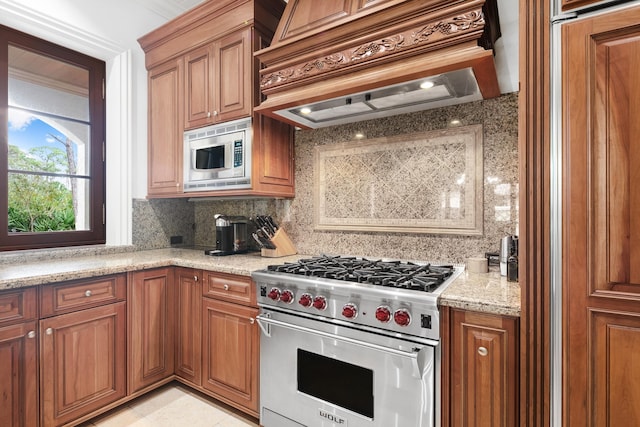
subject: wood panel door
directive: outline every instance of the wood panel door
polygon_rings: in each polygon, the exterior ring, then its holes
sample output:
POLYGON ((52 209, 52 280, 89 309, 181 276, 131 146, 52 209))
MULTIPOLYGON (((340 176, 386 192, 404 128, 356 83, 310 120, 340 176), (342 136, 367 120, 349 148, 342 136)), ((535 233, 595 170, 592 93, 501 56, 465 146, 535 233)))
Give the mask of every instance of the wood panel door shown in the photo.
POLYGON ((640 52, 640 6, 599 15, 562 25, 563 76, 563 224, 563 414, 565 426, 594 426, 640 425, 640 413, 637 402, 640 398, 640 364, 634 361, 640 346, 640 184, 640 52))
POLYGON ((201 319, 202 293, 202 271, 188 268, 175 268, 176 302, 177 315, 176 320, 176 351, 175 355, 176 373, 179 377, 197 385, 201 385, 201 337, 202 323, 201 319))
POLYGON ((210 43, 200 48, 194 50, 184 55, 185 78, 185 129, 191 129, 210 124, 215 122, 217 113, 216 99, 217 95, 214 79, 218 74, 213 72, 217 67, 217 50, 214 43, 210 43))
POLYGON ((258 309, 215 300, 204 297, 202 310, 203 316, 203 377, 202 386, 213 393, 222 400, 236 407, 240 406, 246 412, 258 417, 258 382, 259 360, 259 333, 255 318, 258 313, 258 309))
POLYGON ((129 300, 129 334, 128 338, 129 352, 129 393, 134 392, 171 376, 174 372, 174 322, 175 304, 173 280, 173 273, 171 268, 161 268, 130 273, 129 300))
POLYGON ((452 426, 464 426, 509 427, 518 425, 518 332, 518 320, 513 318, 451 309, 450 322, 450 357, 448 361, 450 369, 450 384, 451 392, 449 396, 450 411, 449 415, 452 426))
POLYGON ((126 356, 125 352, 126 332, 126 302, 113 304, 85 310, 41 320, 39 329, 40 343, 40 377, 41 427, 61 425, 126 396, 126 356))
POLYGON ((217 121, 224 122, 250 116, 252 111, 252 65, 253 61, 251 37, 252 28, 248 27, 246 29, 223 38, 216 43, 217 49, 218 65, 215 70, 217 74, 216 84, 218 85, 216 89, 218 109, 217 121))
POLYGON ((0 379, 0 425, 8 427, 36 427, 38 423, 37 355, 37 346, 36 339, 37 333, 35 321, 21 324, 0 328, 0 379))
POLYGON ((183 93, 182 60, 174 60, 151 69, 148 76, 148 195, 161 195, 182 193, 181 185, 182 181, 183 142, 183 93))

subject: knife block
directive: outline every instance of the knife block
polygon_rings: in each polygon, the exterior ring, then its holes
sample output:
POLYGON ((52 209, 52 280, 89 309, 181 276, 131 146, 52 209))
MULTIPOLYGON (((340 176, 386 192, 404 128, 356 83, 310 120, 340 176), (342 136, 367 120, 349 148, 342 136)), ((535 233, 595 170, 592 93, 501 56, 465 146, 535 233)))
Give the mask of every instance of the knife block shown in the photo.
POLYGON ((296 254, 297 250, 289 237, 284 230, 281 228, 276 231, 276 232, 272 238, 271 237, 271 241, 276 247, 276 249, 261 248, 261 255, 264 257, 276 258, 277 257, 282 257, 296 254))

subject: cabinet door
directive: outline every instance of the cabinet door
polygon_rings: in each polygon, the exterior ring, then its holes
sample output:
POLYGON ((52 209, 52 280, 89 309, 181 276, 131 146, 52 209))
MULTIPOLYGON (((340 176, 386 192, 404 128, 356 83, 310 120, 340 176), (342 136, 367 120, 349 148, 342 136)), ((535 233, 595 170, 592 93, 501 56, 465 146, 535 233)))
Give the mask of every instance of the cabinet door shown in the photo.
POLYGON ((640 366, 637 362, 637 353, 640 349, 640 186, 640 144, 638 140, 640 103, 640 6, 635 6, 570 22, 562 26, 563 71, 562 75, 563 123, 563 246, 562 298, 563 304, 563 426, 595 426, 640 425, 638 402, 640 395, 640 366))
POLYGON ((212 392, 222 400, 234 406, 241 406, 247 409, 256 416, 258 408, 258 377, 259 355, 259 339, 258 328, 255 318, 258 313, 257 309, 207 298, 203 298, 203 387, 212 392))
POLYGON ((219 62, 216 69, 217 99, 217 108, 218 112, 217 121, 222 122, 250 116, 252 109, 251 99, 252 81, 252 61, 251 28, 230 35, 220 40, 217 44, 217 57, 219 62))
POLYGON ((196 385, 201 385, 201 337, 202 323, 201 319, 202 291, 202 271, 186 268, 175 268, 175 275, 177 311, 176 326, 176 375, 196 385))
POLYGON ((60 425, 100 408, 125 396, 126 395, 125 356, 126 325, 125 321, 126 303, 122 302, 40 320, 40 339, 41 419, 43 427, 60 425))
POLYGON ((131 277, 129 289, 129 336, 128 340, 129 348, 129 393, 134 392, 170 376, 174 373, 174 308, 175 304, 173 282, 173 274, 171 268, 162 268, 131 273, 131 277))
POLYGON ((254 118, 254 128, 256 132, 253 139, 253 164, 252 175, 254 190, 271 194, 277 194, 284 197, 291 197, 295 196, 294 179, 294 131, 292 126, 269 117, 256 114, 254 118))
POLYGON ((203 47, 194 50, 184 55, 185 77, 185 129, 195 128, 213 123, 216 119, 217 112, 215 100, 217 96, 216 90, 216 86, 212 80, 216 77, 214 71, 217 66, 217 61, 215 44, 211 43, 203 47))
POLYGON ((37 392, 36 327, 36 321, 0 328, 0 379, 0 425, 8 427, 36 427, 38 422, 37 392))
POLYGON ((149 70, 148 83, 148 191, 149 196, 183 193, 181 186, 182 180, 183 138, 183 122, 182 118, 183 106, 182 71, 182 61, 171 61, 149 70))
POLYGON ((452 426, 464 426, 509 427, 517 425, 518 391, 518 357, 517 319, 471 312, 451 310, 451 334, 450 338, 451 352, 450 365, 451 385, 450 404, 451 410, 450 417, 452 426))

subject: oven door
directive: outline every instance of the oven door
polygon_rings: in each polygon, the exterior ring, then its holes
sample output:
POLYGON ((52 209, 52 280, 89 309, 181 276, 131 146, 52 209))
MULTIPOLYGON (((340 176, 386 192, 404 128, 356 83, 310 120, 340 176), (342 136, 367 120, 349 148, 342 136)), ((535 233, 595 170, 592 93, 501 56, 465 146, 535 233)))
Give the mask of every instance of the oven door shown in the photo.
POLYGON ((261 330, 261 358, 260 379, 261 425, 265 427, 331 427, 336 426, 361 427, 430 427, 436 425, 437 410, 439 403, 436 392, 437 346, 412 342, 340 325, 263 308, 258 320, 261 330))

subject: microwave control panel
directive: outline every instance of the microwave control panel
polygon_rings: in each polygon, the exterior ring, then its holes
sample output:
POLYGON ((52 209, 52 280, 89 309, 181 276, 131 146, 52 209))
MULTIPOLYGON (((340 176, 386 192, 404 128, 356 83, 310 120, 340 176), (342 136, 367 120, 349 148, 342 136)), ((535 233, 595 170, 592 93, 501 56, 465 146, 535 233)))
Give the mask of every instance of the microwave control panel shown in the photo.
POLYGON ((234 161, 233 168, 237 167, 242 166, 243 162, 243 150, 242 146, 243 146, 242 140, 237 140, 235 141, 234 142, 234 161))

